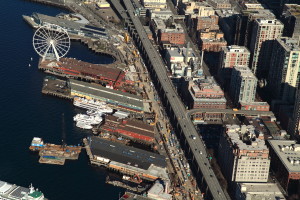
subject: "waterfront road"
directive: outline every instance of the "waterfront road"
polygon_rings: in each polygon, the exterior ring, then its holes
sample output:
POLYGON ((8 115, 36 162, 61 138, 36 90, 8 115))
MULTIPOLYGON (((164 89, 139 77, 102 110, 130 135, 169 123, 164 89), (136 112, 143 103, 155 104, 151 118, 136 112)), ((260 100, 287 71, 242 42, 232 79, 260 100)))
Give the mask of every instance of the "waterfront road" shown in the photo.
POLYGON ((171 118, 177 120, 178 125, 178 129, 181 129, 184 136, 190 149, 190 153, 192 153, 194 162, 196 163, 198 168, 201 172, 203 176, 204 180, 208 187, 209 192, 214 200, 224 200, 228 199, 221 187, 211 168, 206 154, 200 154, 200 152, 206 152, 204 144, 202 140, 198 137, 192 139, 192 135, 198 135, 194 125, 190 119, 186 117, 186 110, 183 104, 172 86, 172 81, 168 78, 164 63, 160 60, 160 56, 149 40, 145 31, 138 17, 135 15, 134 8, 130 0, 124 0, 125 7, 140 39, 141 44, 143 47, 151 65, 156 74, 158 83, 167 100, 166 105, 168 105, 167 109, 171 109, 170 113, 173 112, 173 116, 168 116, 171 118))

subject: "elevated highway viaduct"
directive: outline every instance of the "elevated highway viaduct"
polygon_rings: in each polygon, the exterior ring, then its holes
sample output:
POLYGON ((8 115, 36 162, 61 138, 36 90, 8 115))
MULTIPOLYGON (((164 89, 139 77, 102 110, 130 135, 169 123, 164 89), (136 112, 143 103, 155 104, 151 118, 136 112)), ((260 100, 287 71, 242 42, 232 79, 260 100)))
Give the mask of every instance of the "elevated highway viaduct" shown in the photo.
MULTIPOLYGON (((124 7, 127 11, 128 17, 125 21, 126 25, 131 36, 137 45, 144 59, 146 65, 159 95, 175 131, 180 140, 182 145, 185 149, 186 154, 191 163, 191 167, 197 179, 200 189, 204 194, 204 198, 207 199, 223 200, 230 199, 228 195, 222 189, 210 165, 206 152, 204 144, 200 137, 196 137, 196 139, 191 139, 198 134, 190 118, 186 117, 186 110, 180 98, 178 97, 170 79, 168 78, 165 66, 159 54, 150 41, 139 19, 136 15, 134 7, 130 0, 123 0, 124 7)), ((111 0, 116 4, 121 4, 116 0, 111 0)), ((124 13, 121 9, 117 11, 124 13)))

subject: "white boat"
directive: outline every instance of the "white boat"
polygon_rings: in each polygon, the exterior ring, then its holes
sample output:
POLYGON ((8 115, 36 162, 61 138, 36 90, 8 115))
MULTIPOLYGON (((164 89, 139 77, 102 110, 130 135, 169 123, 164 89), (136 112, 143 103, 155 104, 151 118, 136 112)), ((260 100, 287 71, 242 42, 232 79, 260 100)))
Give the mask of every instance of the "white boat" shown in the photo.
POLYGON ((39 191, 33 187, 32 186, 32 185, 28 188, 23 187, 15 185, 16 184, 10 184, 6 182, 2 181, 0 181, 0 199, 3 200, 46 200, 42 192, 39 191))
POLYGON ((93 128, 92 125, 96 125, 100 124, 103 120, 104 119, 100 116, 102 115, 97 114, 93 116, 91 116, 83 114, 77 114, 77 115, 73 117, 74 121, 76 122, 76 126, 83 129, 91 129, 93 128))
POLYGON ((92 129, 93 127, 89 124, 83 121, 80 121, 76 123, 76 126, 83 129, 92 129))
POLYGON ((113 109, 108 106, 105 102, 103 102, 96 100, 91 99, 89 100, 84 98, 78 97, 74 97, 74 99, 73 103, 75 106, 89 110, 96 110, 103 113, 112 113, 113 111, 113 109))

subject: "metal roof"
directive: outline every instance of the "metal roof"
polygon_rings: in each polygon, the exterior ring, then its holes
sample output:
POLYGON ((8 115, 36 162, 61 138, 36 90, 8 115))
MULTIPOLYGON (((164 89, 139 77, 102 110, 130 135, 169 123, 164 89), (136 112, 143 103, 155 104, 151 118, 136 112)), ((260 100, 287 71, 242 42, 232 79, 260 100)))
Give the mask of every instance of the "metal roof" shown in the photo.
POLYGON ((133 105, 134 106, 143 109, 143 100, 141 96, 139 96, 119 91, 103 87, 104 86, 84 82, 70 79, 70 83, 71 91, 76 91, 97 96, 108 99, 121 104, 133 105))
POLYGON ((117 143, 106 140, 93 136, 92 136, 89 141, 91 150, 93 155, 99 156, 102 157, 118 162, 132 166, 147 170, 150 166, 152 164, 159 167, 166 168, 166 164, 165 157, 161 155, 153 153, 143 150, 117 143))

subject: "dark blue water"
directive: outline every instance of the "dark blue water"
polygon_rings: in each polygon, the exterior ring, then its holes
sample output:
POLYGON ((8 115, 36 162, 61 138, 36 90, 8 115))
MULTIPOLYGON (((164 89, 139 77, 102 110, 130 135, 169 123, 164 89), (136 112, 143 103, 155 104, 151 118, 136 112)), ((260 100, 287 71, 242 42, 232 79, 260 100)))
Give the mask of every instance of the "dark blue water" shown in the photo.
MULTIPOLYGON (((65 166, 43 165, 38 163, 38 156, 29 152, 28 148, 33 137, 42 137, 46 142, 59 143, 61 138, 61 113, 65 113, 65 117, 67 140, 67 144, 78 144, 87 133, 76 128, 71 120, 75 112, 74 108, 69 101, 48 96, 41 95, 42 80, 47 75, 37 69, 38 55, 33 51, 32 43, 33 29, 22 20, 22 14, 30 15, 34 12, 38 12, 50 15, 54 15, 64 11, 59 9, 22 0, 12 0, 6 1, 0 0, 0 7, 0 97, 0 180, 5 181, 19 185, 27 186, 31 183, 38 188, 51 200, 90 200, 94 199, 105 200, 111 200, 118 199, 119 193, 124 190, 105 184, 106 171, 90 166, 86 155, 82 153, 78 161, 68 161, 65 166), (33 61, 29 60, 33 56, 33 61), (27 66, 30 62, 31 67, 27 66)), ((72 43, 70 52, 68 56, 95 63, 108 63, 113 60, 108 57, 96 55, 91 52, 84 46, 79 43, 72 43)))

